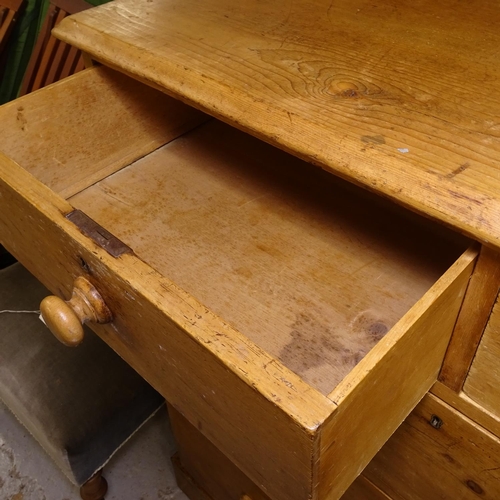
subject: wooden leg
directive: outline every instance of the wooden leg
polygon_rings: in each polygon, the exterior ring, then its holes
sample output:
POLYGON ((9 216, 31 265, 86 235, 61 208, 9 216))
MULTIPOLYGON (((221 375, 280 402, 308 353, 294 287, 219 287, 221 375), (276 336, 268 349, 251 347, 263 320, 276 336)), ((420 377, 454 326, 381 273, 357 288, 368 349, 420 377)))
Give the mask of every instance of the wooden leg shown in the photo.
POLYGON ((172 459, 178 485, 191 500, 270 500, 268 496, 225 455, 216 447, 194 426, 172 407, 168 405, 169 415, 173 431, 177 444, 178 452, 172 459))
POLYGON ((180 489, 188 496, 190 500, 215 500, 202 489, 183 467, 177 452, 172 458, 172 462, 177 483, 180 489))
POLYGON ((99 470, 80 488, 80 495, 83 500, 103 500, 108 488, 107 482, 103 476, 102 478, 102 470, 99 470))

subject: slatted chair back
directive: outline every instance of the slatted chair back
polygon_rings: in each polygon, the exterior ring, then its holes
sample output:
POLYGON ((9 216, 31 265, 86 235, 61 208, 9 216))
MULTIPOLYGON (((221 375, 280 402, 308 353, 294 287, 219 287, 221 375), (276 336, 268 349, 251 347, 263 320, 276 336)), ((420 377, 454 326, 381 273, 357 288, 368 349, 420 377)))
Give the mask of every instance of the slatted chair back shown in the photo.
POLYGON ((24 0, 0 0, 0 54, 1 54, 5 45, 9 35, 12 30, 18 14, 20 10, 24 0))
POLYGON ((59 22, 67 16, 88 9, 91 5, 82 0, 50 0, 50 4, 27 68, 20 91, 21 96, 60 80, 85 68, 81 51, 53 37, 50 32, 59 22))

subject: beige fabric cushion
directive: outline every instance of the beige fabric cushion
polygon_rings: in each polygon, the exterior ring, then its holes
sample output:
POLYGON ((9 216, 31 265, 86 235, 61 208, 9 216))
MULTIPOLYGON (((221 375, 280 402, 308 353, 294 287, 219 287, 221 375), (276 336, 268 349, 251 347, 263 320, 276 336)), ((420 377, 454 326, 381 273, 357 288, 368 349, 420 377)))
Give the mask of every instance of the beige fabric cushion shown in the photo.
MULTIPOLYGON (((162 397, 91 331, 87 330, 84 342, 77 348, 67 348, 56 340, 35 314, 2 313, 0 317, 0 397, 74 483, 80 486, 106 463, 113 454, 163 403, 162 397)), ((18 263, 0 271, 0 310, 37 310, 41 299, 50 293, 18 263)))

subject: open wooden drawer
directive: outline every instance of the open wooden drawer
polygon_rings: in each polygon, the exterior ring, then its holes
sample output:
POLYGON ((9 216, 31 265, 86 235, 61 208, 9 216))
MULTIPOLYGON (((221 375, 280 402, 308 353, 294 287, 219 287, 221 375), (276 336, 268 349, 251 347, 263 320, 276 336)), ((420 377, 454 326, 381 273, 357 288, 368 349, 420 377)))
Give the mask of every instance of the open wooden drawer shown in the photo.
POLYGON ((217 121, 149 87, 103 67, 91 69, 0 108, 0 242, 54 293, 68 300, 75 277, 85 276, 99 291, 114 316, 111 323, 91 327, 272 499, 338 498, 435 382, 476 256, 468 242, 262 142, 217 121), (75 208, 99 223, 93 224, 75 208))

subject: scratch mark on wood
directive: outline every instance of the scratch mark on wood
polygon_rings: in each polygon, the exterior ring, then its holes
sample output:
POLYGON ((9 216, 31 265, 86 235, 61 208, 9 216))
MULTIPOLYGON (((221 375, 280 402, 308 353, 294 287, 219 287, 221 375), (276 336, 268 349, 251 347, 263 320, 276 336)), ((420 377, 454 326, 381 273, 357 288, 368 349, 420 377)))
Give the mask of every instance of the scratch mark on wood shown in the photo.
POLYGON ((445 178, 450 179, 454 178, 457 175, 463 172, 470 166, 469 162, 466 162, 451 172, 446 175, 445 174, 445 178))

